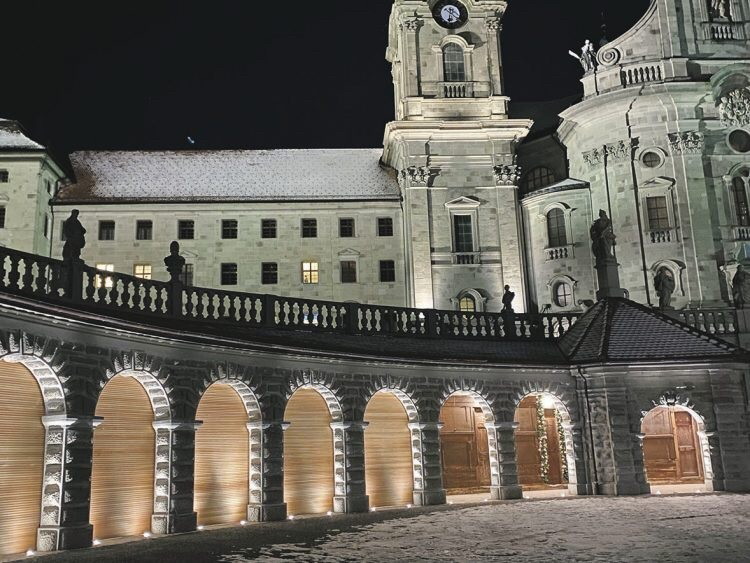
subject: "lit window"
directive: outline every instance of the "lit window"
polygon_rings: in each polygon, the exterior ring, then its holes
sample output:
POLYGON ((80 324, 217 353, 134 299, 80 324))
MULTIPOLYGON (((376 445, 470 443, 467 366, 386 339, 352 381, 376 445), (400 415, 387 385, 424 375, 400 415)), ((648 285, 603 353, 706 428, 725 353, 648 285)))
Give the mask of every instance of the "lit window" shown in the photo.
POLYGON ((459 299, 459 311, 464 312, 476 312, 476 304, 475 300, 471 295, 465 295, 459 299))
POLYGON ((262 273, 261 280, 262 284, 267 285, 272 285, 278 283, 278 263, 262 263, 262 273))
POLYGON ((115 221, 99 221, 99 240, 106 241, 111 241, 115 240, 115 221))
POLYGON ((554 296, 555 304, 560 307, 567 307, 571 305, 573 296, 571 287, 568 283, 560 282, 555 285, 554 292, 554 296))
POLYGON ((377 219, 378 229, 378 236, 383 237, 392 237, 394 233, 393 224, 393 219, 389 217, 382 217, 377 219))
POLYGON ((0 170, 0 183, 8 183, 9 181, 9 172, 6 170, 0 170))
MULTIPOLYGON (((103 285, 105 288, 109 288, 113 287, 113 278, 110 276, 104 276, 97 274, 94 279, 94 284, 95 288, 101 288, 103 285)), ((114 272, 114 265, 110 264, 96 263, 96 269, 107 272, 114 272)))
POLYGON ((392 260, 381 260, 379 264, 380 264, 380 282, 395 282, 395 262, 392 260))
POLYGON ((355 227, 354 219, 350 218, 340 218, 339 221, 339 237, 343 238, 347 238, 354 237, 354 233, 355 227))
POLYGON ((464 56, 464 52, 461 46, 455 43, 448 43, 443 50, 444 81, 449 82, 462 82, 466 81, 465 63, 464 56))
POLYGON ((469 253, 474 252, 474 248, 472 224, 472 217, 469 215, 453 215, 454 231, 454 252, 459 253, 469 253))
POLYGON ((152 268, 151 264, 134 264, 134 276, 140 278, 148 280, 152 280, 152 268))
POLYGON ((0 228, 5 228, 6 224, 6 208, 4 207, 0 207, 0 228))
POLYGON ((222 239, 238 239, 238 220, 222 220, 222 239))
POLYGON ((178 239, 187 240, 194 239, 195 235, 195 228, 193 220, 179 220, 178 223, 178 239))
POLYGON ((180 278, 184 286, 192 286, 193 284, 194 268, 194 264, 185 264, 180 278))
POLYGON ((340 261, 341 277, 341 283, 357 283, 357 272, 356 261, 340 261))
POLYGON ((656 230, 669 229, 670 227, 667 206, 667 198, 664 196, 659 196, 655 197, 650 197, 646 198, 647 208, 648 224, 650 230, 656 230))
POLYGON ((558 208, 553 208, 547 215, 547 224, 549 247, 553 248, 565 246, 567 245, 567 238, 564 212, 558 208))
POLYGON ((261 222, 261 238, 268 239, 277 238, 277 221, 274 219, 263 219, 261 222))
POLYGON ((536 189, 547 186, 555 182, 555 175, 549 168, 542 166, 535 168, 528 172, 524 179, 524 186, 527 191, 536 189))
POLYGON ((315 284, 319 283, 319 266, 318 262, 302 262, 302 284, 315 284))
POLYGON ((236 263, 221 263, 221 285, 237 285, 238 281, 238 268, 236 263))
POLYGON ((317 238, 317 219, 302 219, 301 223, 302 231, 302 238, 317 238))
POLYGON ((138 220, 136 223, 136 240, 152 240, 153 232, 153 222, 150 220, 138 220))
POLYGON ((734 198, 737 221, 737 225, 742 226, 750 226, 750 210, 748 204, 747 192, 748 170, 744 170, 740 175, 733 178, 732 185, 732 193, 734 198))

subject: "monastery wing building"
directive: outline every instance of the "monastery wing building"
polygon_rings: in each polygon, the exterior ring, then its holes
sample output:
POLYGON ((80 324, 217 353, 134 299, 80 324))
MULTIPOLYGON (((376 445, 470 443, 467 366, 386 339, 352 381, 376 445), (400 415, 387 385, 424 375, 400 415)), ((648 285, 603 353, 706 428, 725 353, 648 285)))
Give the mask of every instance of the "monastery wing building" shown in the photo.
POLYGON ((652 492, 750 491, 750 309, 750 278, 740 266, 750 266, 750 111, 749 0, 655 0, 632 30, 598 50, 582 52, 584 98, 579 102, 562 101, 560 119, 543 117, 554 101, 515 117, 504 91, 499 32, 506 2, 491 0, 394 0, 386 52, 393 69, 396 120, 386 125, 383 149, 236 151, 82 151, 70 155, 71 175, 13 121, 0 120, 0 405, 7 427, 0 440, 0 556, 93 546, 120 539, 195 531, 199 526, 237 524, 445 503, 449 495, 482 494, 488 502, 538 495, 637 495, 652 492))

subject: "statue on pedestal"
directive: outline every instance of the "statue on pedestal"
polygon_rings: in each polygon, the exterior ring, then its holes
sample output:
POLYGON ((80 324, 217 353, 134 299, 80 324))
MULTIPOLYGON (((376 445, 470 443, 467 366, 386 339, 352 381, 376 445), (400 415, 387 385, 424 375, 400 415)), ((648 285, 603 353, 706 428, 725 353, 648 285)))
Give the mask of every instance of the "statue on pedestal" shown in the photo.
POLYGON ((658 271, 654 279, 654 286, 659 297, 659 309, 662 310, 670 309, 671 299, 676 287, 674 278, 670 270, 666 267, 662 267, 658 271))
POLYGON ((78 219, 79 210, 73 209, 69 218, 64 221, 62 229, 65 241, 62 252, 63 261, 80 261, 81 250, 85 247, 85 238, 86 230, 78 219))
POLYGON ((727 19, 730 17, 730 9, 728 0, 711 0, 711 6, 712 16, 715 17, 727 19))
POLYGON ((590 40, 587 39, 581 49, 581 55, 579 56, 574 52, 569 50, 569 54, 579 61, 583 69, 585 74, 595 71, 597 67, 596 52, 593 45, 590 40))
POLYGON ((597 265, 610 260, 615 260, 612 251, 615 244, 616 237, 613 232, 611 221, 604 210, 600 210, 598 219, 594 221, 590 229, 590 235, 592 242, 592 252, 596 260, 597 265))
POLYGON ((743 309, 746 304, 750 302, 750 273, 744 270, 743 265, 739 265, 735 274, 732 280, 732 294, 735 306, 738 309, 743 309))
POLYGON ((512 303, 515 297, 515 292, 512 292, 509 285, 504 285, 504 293, 502 298, 503 308, 500 315, 503 320, 504 331, 506 336, 513 337, 517 336, 515 322, 515 311, 513 310, 512 303))
POLYGON ((180 277, 183 273, 186 260, 179 254, 180 250, 179 242, 173 240, 170 245, 170 255, 164 258, 164 262, 168 272, 170 275, 170 282, 176 282, 181 281, 180 277))

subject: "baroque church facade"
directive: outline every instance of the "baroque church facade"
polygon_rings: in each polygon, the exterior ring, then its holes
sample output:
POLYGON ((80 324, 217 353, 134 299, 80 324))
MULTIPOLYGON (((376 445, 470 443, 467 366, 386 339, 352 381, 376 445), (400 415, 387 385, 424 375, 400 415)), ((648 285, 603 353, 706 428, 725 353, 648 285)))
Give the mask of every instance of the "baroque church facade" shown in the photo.
POLYGON ((83 151, 70 154, 71 175, 11 121, 0 121, 0 197, 4 206, 0 244, 53 257, 62 255, 62 223, 76 207, 88 236, 82 258, 90 265, 152 279, 167 279, 162 260, 171 240, 179 240, 186 263, 186 284, 328 300, 443 309, 499 311, 505 284, 516 293, 515 310, 582 311, 593 302, 597 288, 587 229, 601 208, 613 219, 621 281, 633 300, 656 307, 655 276, 664 269, 674 281, 674 308, 721 308, 732 304, 731 280, 738 265, 747 262, 750 237, 750 114, 750 63, 748 57, 750 6, 747 1, 655 0, 632 30, 601 48, 583 77, 584 99, 561 112, 558 129, 533 135, 533 120, 509 116, 509 98, 505 95, 500 37, 505 2, 432 2, 397 0, 390 18, 387 57, 392 66, 396 120, 386 125, 383 150, 161 151, 83 151))

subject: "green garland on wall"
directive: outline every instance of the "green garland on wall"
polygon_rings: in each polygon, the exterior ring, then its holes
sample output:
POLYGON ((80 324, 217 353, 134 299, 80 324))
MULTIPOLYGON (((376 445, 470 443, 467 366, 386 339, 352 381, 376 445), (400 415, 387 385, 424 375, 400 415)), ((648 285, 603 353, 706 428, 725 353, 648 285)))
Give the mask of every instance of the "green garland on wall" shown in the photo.
POLYGON ((567 456, 567 448, 562 416, 560 412, 556 409, 555 413, 556 415, 557 427, 560 450, 562 474, 563 482, 568 482, 569 480, 567 456))
POLYGON ((537 395, 536 400, 537 428, 538 447, 540 458, 540 462, 541 476, 542 480, 545 484, 549 483, 549 458, 545 420, 545 415, 541 397, 537 395))

